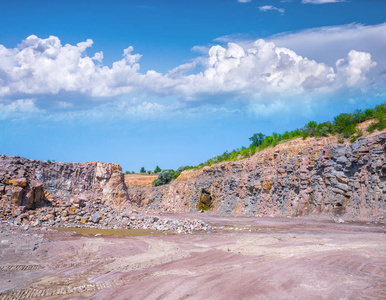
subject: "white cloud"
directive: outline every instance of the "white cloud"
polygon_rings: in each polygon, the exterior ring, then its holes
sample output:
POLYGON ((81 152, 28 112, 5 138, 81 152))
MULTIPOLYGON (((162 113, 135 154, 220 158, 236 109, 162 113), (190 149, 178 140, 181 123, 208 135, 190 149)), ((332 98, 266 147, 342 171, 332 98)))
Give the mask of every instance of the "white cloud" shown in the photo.
POLYGON ((35 99, 20 99, 4 104, 0 103, 0 120, 4 120, 11 119, 19 120, 24 119, 44 113, 44 111, 39 109, 35 105, 35 99))
POLYGON ((72 103, 65 101, 58 101, 57 104, 59 108, 61 108, 65 109, 70 108, 74 106, 73 103, 72 103))
POLYGON ((347 86, 352 87, 357 85, 366 81, 366 75, 370 70, 372 68, 376 66, 376 63, 371 60, 371 55, 368 53, 360 52, 353 50, 351 50, 348 55, 347 59, 339 59, 336 63, 336 67, 338 72, 343 78, 346 82, 347 86))
POLYGON ((192 63, 187 63, 179 66, 169 71, 168 74, 169 77, 176 77, 183 76, 184 74, 194 70, 196 66, 196 63, 194 62, 190 62, 192 63))
POLYGON ((263 5, 265 6, 260 6, 259 9, 261 11, 277 11, 282 14, 284 14, 285 10, 283 8, 279 8, 269 5, 263 5))
MULTIPOLYGON (((134 54, 131 46, 124 50, 122 59, 113 63, 111 68, 102 64, 103 52, 98 52, 92 56, 87 55, 86 50, 94 43, 91 39, 73 46, 68 44, 63 46, 58 38, 53 36, 46 39, 30 36, 16 48, 7 49, 0 44, 0 96, 16 98, 20 95, 49 95, 67 92, 94 97, 109 97, 132 94, 141 95, 146 94, 178 97, 182 103, 211 98, 213 100, 226 98, 230 100, 246 99, 250 102, 258 102, 270 95, 285 97, 307 93, 324 93, 366 85, 367 75, 375 65, 370 54, 362 51, 348 51, 329 64, 302 56, 289 47, 279 47, 273 42, 260 39, 252 42, 231 42, 224 46, 218 45, 211 47, 206 55, 193 62, 180 65, 164 74, 151 70, 144 73, 140 72, 140 54, 134 54), (202 63, 203 72, 194 72, 197 63, 202 63)), ((58 101, 56 107, 76 109, 76 104, 58 101)), ((148 101, 141 106, 148 109, 157 107, 153 102, 148 101)), ((279 40, 284 37, 275 37, 279 40)))
POLYGON ((138 60, 142 57, 138 54, 132 55, 133 47, 126 48, 123 53, 123 59, 114 63, 112 68, 101 66, 96 66, 93 60, 101 62, 103 58, 103 52, 96 53, 92 58, 85 54, 86 49, 92 45, 93 41, 89 39, 85 42, 79 43, 75 46, 67 44, 62 46, 59 38, 52 36, 46 39, 41 39, 33 35, 22 42, 18 48, 8 49, 0 44, 0 96, 11 95, 19 93, 32 94, 55 94, 61 91, 87 93, 96 96, 105 96, 130 92, 137 87, 139 83, 131 81, 139 69, 138 60))
POLYGON ((331 3, 346 2, 346 0, 302 0, 302 3, 305 4, 322 4, 331 3))
POLYGON ((270 94, 290 96, 307 92, 315 93, 320 92, 331 92, 341 88, 350 87, 354 84, 360 85, 365 83, 366 75, 374 65, 369 54, 360 52, 350 52, 349 56, 343 60, 339 60, 340 69, 336 70, 326 64, 300 56, 296 52, 284 47, 278 47, 273 43, 261 39, 245 46, 235 43, 228 43, 227 47, 219 46, 213 46, 209 51, 209 56, 206 61, 205 71, 197 74, 181 77, 174 87, 174 91, 179 95, 184 95, 188 99, 194 100, 196 97, 220 94, 227 94, 238 97, 247 97, 254 100, 270 94), (354 70, 361 75, 353 76, 349 72, 354 70), (347 61, 347 68, 343 65, 347 61))
POLYGON ((103 57, 103 51, 102 51, 95 53, 95 54, 91 59, 95 60, 101 63, 103 59, 104 55, 103 57))
POLYGON ((228 43, 227 47, 218 46, 214 46, 210 49, 205 71, 195 75, 187 76, 176 88, 179 92, 192 97, 196 94, 236 93, 240 95, 259 95, 269 93, 298 93, 311 88, 315 89, 329 86, 334 82, 335 74, 333 69, 325 64, 321 64, 304 58, 289 49, 277 47, 272 43, 260 39, 254 42, 251 47, 245 48, 235 43, 228 43))
POLYGON ((238 0, 239 3, 248 3, 252 1, 253 0, 238 0))
POLYGON ((337 60, 345 56, 352 50, 370 53, 373 60, 377 62, 377 66, 370 72, 370 76, 379 79, 378 74, 382 72, 386 67, 386 58, 385 54, 386 44, 386 23, 376 25, 348 24, 349 25, 324 27, 281 34, 270 37, 268 40, 273 41, 276 45, 294 50, 297 53, 301 55, 329 65, 334 65, 337 60))

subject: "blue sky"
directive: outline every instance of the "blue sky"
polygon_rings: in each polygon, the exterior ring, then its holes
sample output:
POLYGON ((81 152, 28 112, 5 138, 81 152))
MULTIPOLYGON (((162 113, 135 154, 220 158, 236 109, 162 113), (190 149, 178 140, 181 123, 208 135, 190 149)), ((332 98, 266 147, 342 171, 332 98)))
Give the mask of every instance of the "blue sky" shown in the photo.
POLYGON ((153 170, 157 164, 162 168, 177 168, 182 165, 196 165, 217 154, 249 144, 248 138, 255 132, 269 133, 295 129, 312 120, 320 121, 331 120, 337 114, 386 102, 386 16, 386 1, 370 0, 276 0, 248 0, 102 1, 4 1, 0 0, 0 154, 18 155, 33 159, 82 162, 94 160, 120 163, 124 170, 138 171, 141 166, 153 170))

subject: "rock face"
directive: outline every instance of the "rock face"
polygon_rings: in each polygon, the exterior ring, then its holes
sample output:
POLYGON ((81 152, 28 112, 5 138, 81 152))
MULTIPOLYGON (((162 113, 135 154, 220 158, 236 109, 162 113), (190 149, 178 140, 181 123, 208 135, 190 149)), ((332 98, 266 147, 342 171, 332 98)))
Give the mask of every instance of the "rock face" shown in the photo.
POLYGON ((350 145, 330 145, 331 140, 327 138, 317 141, 314 137, 305 141, 297 139, 257 153, 251 158, 233 162, 226 162, 204 168, 198 171, 186 171, 175 181, 169 185, 155 188, 129 189, 129 200, 156 211, 183 212, 206 210, 214 214, 254 216, 258 215, 281 216, 316 215, 341 215, 348 219, 375 219, 383 216, 386 209, 386 132, 376 136, 361 140, 350 145))
POLYGON ((99 199, 106 203, 119 204, 122 199, 127 199, 127 189, 124 182, 124 175, 119 165, 110 163, 93 162, 79 163, 45 162, 27 159, 15 156, 13 157, 2 155, 0 158, 0 198, 4 204, 12 204, 32 209, 45 204, 54 204, 58 201, 85 201, 99 199))
MULTIPOLYGON (((223 215, 260 216, 338 215, 345 219, 360 220, 375 220, 383 217, 386 209, 386 132, 346 145, 336 145, 334 137, 317 140, 313 138, 293 140, 262 151, 249 158, 234 162, 225 162, 195 171, 185 171, 171 184, 158 187, 127 188, 120 165, 96 162, 79 163, 43 162, 17 157, 0 156, 0 214, 15 215, 15 211, 4 206, 19 206, 30 209, 46 205, 57 207, 81 208, 87 203, 102 203, 108 206, 129 208, 134 204, 146 211, 165 212, 187 212, 206 211, 210 213, 223 215)), ((58 216, 59 211, 46 211, 44 222, 56 220, 65 222, 72 217, 72 209, 58 216)), ((93 221, 90 214, 83 222, 80 214, 78 220, 83 224, 87 221, 100 222, 96 215, 93 221)), ((18 217, 23 210, 18 209, 18 217)))

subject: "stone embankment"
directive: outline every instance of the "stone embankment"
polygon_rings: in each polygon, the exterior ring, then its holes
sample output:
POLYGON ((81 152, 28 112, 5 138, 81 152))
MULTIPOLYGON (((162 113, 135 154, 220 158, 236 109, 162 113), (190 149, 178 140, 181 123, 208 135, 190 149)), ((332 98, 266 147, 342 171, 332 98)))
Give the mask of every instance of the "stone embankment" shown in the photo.
POLYGON ((386 206, 386 132, 360 140, 352 144, 337 144, 335 137, 318 139, 310 138, 306 140, 298 139, 278 145, 255 154, 251 158, 233 162, 225 162, 195 171, 184 171, 177 180, 168 185, 155 188, 132 189, 128 191, 129 201, 144 207, 148 210, 174 212, 190 212, 200 210, 222 215, 257 216, 292 216, 307 215, 333 217, 340 216, 350 220, 379 220, 384 217, 386 206))

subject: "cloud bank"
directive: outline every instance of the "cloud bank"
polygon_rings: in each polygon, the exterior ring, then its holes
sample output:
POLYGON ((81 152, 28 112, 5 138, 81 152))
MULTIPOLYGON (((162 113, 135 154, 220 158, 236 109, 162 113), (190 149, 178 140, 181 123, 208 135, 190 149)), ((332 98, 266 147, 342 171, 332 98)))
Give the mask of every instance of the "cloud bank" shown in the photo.
POLYGON ((136 118, 139 114, 145 119, 158 119, 163 115, 174 116, 201 114, 207 112, 220 113, 228 115, 243 112, 256 112, 261 115, 263 110, 270 111, 294 101, 302 105, 315 99, 327 99, 340 95, 347 98, 369 92, 374 95, 383 93, 386 80, 386 59, 383 54, 386 44, 386 24, 367 26, 357 24, 312 29, 272 36, 265 39, 250 40, 225 37, 216 40, 218 45, 200 47, 200 56, 187 63, 179 65, 164 74, 153 70, 141 72, 140 63, 142 55, 135 52, 132 46, 123 50, 121 59, 114 62, 110 67, 103 64, 103 51, 90 51, 94 41, 89 39, 75 45, 63 44, 58 37, 52 36, 44 39, 33 35, 24 40, 15 49, 0 45, 0 119, 21 119, 27 116, 56 116, 52 119, 99 118, 106 116, 113 118, 136 118))
POLYGON ((30 36, 16 48, 8 49, 0 44, 0 97, 28 95, 56 94, 62 91, 83 94, 93 97, 112 97, 125 94, 138 93, 154 94, 159 96, 172 95, 188 102, 206 96, 228 93, 237 96, 248 96, 252 98, 266 94, 295 94, 319 91, 333 91, 346 87, 360 86, 366 83, 368 73, 375 65, 369 53, 352 50, 344 57, 337 60, 335 67, 306 58, 287 48, 277 46, 273 43, 260 39, 247 46, 231 42, 224 46, 218 45, 211 47, 204 61, 204 71, 186 76, 186 72, 193 72, 197 63, 193 62, 181 65, 165 74, 151 70, 144 73, 140 72, 140 54, 133 54, 133 46, 123 50, 122 59, 113 63, 111 68, 102 64, 103 52, 98 52, 89 57, 86 51, 94 42, 90 40, 73 45, 62 45, 58 37, 53 36, 43 39, 34 36, 30 36))

